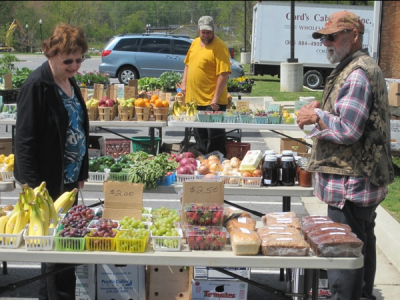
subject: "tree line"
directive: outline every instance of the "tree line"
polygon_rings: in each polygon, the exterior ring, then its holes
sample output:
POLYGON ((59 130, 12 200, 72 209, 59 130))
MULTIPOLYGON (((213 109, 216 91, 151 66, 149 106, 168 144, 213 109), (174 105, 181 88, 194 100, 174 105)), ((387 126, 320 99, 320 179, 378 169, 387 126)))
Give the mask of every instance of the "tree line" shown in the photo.
MULTIPOLYGON (((12 37, 12 46, 19 51, 27 51, 21 46, 28 43, 31 51, 38 51, 42 40, 47 38, 55 25, 62 22, 82 26, 85 30, 90 47, 102 49, 113 35, 125 33, 144 33, 148 29, 167 28, 173 25, 195 28, 199 18, 204 15, 209 15, 213 17, 218 29, 217 33, 228 45, 237 49, 242 48, 250 49, 253 7, 258 1, 2 1, 0 7, 0 44, 5 42, 6 35, 12 21, 16 19, 20 22, 23 32, 13 32, 12 37)), ((325 3, 348 5, 373 5, 373 1, 300 1, 304 2, 325 3)), ((193 35, 198 34, 194 31, 193 35)))

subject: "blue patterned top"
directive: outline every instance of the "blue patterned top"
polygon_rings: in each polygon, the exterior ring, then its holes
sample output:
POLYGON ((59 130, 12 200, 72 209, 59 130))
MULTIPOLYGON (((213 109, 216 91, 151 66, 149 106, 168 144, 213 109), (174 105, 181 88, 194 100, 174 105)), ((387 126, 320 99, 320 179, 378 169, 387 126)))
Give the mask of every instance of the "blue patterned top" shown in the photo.
POLYGON ((73 94, 71 98, 58 86, 59 93, 66 109, 67 109, 69 118, 64 155, 64 183, 67 184, 75 182, 78 180, 82 162, 86 152, 86 141, 84 127, 83 128, 84 119, 83 110, 71 86, 73 94))

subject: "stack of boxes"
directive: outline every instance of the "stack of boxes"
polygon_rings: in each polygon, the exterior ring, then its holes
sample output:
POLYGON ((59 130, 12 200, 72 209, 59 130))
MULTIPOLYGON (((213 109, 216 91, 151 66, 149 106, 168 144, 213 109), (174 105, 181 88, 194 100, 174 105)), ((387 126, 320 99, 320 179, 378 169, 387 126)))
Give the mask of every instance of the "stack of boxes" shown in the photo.
MULTIPOLYGON (((231 276, 226 275, 211 268, 206 266, 197 266, 193 268, 193 276, 189 279, 191 280, 192 300, 215 299, 230 298, 228 299, 247 300, 248 283, 238 280, 231 276)), ((189 181, 183 183, 182 210, 182 223, 187 224, 186 214, 184 213, 185 207, 193 203, 202 203, 206 206, 208 204, 223 206, 224 200, 224 186, 223 182, 217 181, 213 181, 193 182, 189 181), (213 191, 210 193, 198 193, 199 190, 206 191, 213 191)), ((250 268, 234 268, 226 267, 225 270, 250 279, 250 268)), ((211 251, 219 251, 217 250, 208 250, 211 251)))

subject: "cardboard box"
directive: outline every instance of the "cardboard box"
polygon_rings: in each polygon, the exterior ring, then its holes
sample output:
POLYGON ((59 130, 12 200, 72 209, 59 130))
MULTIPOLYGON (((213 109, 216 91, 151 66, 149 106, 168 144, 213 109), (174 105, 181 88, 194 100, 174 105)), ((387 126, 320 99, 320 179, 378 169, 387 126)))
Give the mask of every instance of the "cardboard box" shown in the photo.
POLYGON ((141 300, 145 299, 145 266, 139 265, 131 265, 121 266, 102 264, 97 264, 97 300, 141 300))
POLYGON ((0 154, 5 154, 3 155, 7 156, 13 153, 13 151, 12 138, 0 138, 0 154))
POLYGON ((133 217, 137 219, 141 219, 143 202, 143 184, 139 184, 128 182, 105 181, 103 186, 104 196, 104 201, 103 218, 114 220, 121 220, 124 216, 133 217))
POLYGON ((147 266, 146 275, 146 286, 147 300, 159 300, 164 299, 189 300, 191 297, 191 284, 190 269, 177 266, 147 266))
POLYGON ((76 280, 76 289, 75 300, 96 300, 96 264, 84 264, 78 266, 75 268, 76 280))
POLYGON ((238 280, 228 280, 230 281, 222 280, 198 280, 192 279, 192 300, 221 299, 246 300, 248 291, 248 283, 243 282, 238 280))
MULTIPOLYGON (((235 280, 235 278, 233 277, 220 272, 214 269, 209 267, 200 266, 196 266, 195 265, 194 270, 193 278, 196 279, 201 280, 199 279, 208 280, 235 280)), ((227 267, 222 269, 233 273, 248 279, 250 279, 251 270, 250 268, 236 267, 227 267)))
POLYGON ((392 106, 400 106, 400 82, 389 82, 389 91, 388 95, 389 105, 392 106))
MULTIPOLYGON (((291 150, 295 151, 299 153, 307 153, 307 146, 304 144, 290 138, 281 138, 280 149, 280 151, 285 150, 291 150), (297 150, 295 150, 291 147, 296 147, 296 146, 298 147, 297 150)), ((305 140, 301 138, 300 140, 305 142, 305 140)))

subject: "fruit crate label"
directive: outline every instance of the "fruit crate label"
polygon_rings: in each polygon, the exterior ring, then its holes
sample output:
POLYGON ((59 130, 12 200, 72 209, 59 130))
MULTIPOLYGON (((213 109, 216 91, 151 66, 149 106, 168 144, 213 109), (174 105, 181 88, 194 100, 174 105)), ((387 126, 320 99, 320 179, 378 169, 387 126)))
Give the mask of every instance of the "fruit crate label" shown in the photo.
POLYGON ((245 109, 249 109, 249 101, 238 100, 236 103, 236 110, 245 109))

